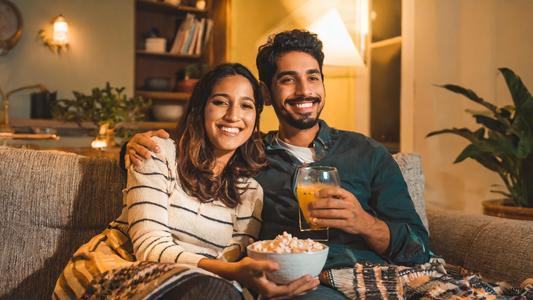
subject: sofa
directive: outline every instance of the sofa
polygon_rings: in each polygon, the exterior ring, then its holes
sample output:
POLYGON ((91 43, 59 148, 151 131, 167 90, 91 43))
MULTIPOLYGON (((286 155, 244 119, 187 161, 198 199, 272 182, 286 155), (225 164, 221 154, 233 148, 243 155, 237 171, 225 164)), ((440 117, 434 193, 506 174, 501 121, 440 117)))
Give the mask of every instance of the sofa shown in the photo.
MULTIPOLYGON (((113 219, 119 215, 122 205, 122 190, 125 178, 116 161, 108 158, 91 158, 64 152, 31 150, 0 147, 0 233, 2 240, 0 251, 0 299, 49 299, 57 278, 73 252, 91 237, 102 230, 113 219)), ((452 211, 425 209, 423 199, 424 182, 419 155, 400 154, 395 157, 405 177, 419 214, 429 228, 432 250, 443 257, 449 263, 477 272, 492 280, 504 280, 518 286, 524 279, 533 277, 533 222, 503 219, 452 211)))

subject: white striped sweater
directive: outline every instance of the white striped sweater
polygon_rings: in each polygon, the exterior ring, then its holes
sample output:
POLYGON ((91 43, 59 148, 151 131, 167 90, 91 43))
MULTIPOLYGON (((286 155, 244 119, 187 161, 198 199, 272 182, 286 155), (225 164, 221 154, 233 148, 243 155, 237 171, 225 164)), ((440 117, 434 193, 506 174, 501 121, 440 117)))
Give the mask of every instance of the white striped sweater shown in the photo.
POLYGON ((138 261, 175 262, 184 263, 196 266, 201 258, 214 258, 229 261, 235 261, 243 254, 250 238, 257 239, 260 230, 263 201, 263 192, 261 186, 252 178, 246 178, 243 184, 248 184, 248 188, 241 196, 241 204, 234 208, 229 208, 218 200, 203 204, 197 199, 186 194, 181 187, 177 173, 175 141, 153 137, 160 149, 159 154, 152 153, 152 158, 145 161, 140 169, 132 165, 128 169, 127 187, 124 191, 124 207, 121 215, 115 222, 128 233, 132 241, 134 253, 138 261))

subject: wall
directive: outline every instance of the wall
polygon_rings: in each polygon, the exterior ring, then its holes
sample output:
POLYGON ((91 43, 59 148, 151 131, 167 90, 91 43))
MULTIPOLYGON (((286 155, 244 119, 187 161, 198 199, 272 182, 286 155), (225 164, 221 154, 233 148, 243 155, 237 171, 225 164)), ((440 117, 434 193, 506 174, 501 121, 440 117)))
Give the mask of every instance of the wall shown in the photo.
MULTIPOLYGON (((126 0, 105 1, 63 0, 46 1, 36 0, 15 0, 16 4, 21 12, 24 24, 22 38, 14 49, 6 56, 0 56, 0 87, 5 91, 31 84, 42 83, 50 90, 57 90, 60 97, 72 97, 72 90, 88 92, 95 86, 104 86, 107 80, 114 86, 124 86, 128 95, 133 95, 134 44, 133 21, 134 1, 126 0), (37 36, 37 32, 46 26, 59 14, 65 15, 70 27, 71 48, 68 52, 56 55, 43 46, 37 36)), ((29 92, 22 92, 11 97, 10 116, 18 118, 28 118, 30 113, 29 92)))
MULTIPOLYGON (((328 4, 310 0, 278 0, 266 1, 232 0, 232 27, 230 47, 230 60, 242 63, 248 67, 257 75, 255 64, 255 59, 257 51, 257 47, 265 42, 268 35, 273 32, 303 27, 298 16, 299 10, 315 5, 328 4)), ((341 129, 356 130, 356 110, 355 106, 356 90, 355 76, 348 72, 341 72, 341 76, 336 70, 331 72, 324 68, 326 93, 326 105, 321 117, 331 125, 341 129)), ((261 116, 261 131, 277 130, 278 124, 273 108, 267 106, 261 116)), ((336 5, 345 5, 351 1, 337 0, 336 5)))
POLYGON ((514 70, 531 90, 533 89, 533 43, 530 20, 533 15, 533 1, 525 0, 449 0, 445 1, 431 0, 414 0, 414 35, 413 74, 414 94, 412 110, 413 118, 402 120, 402 125, 413 130, 402 137, 413 141, 412 149, 422 155, 426 177, 426 201, 436 206, 474 212, 481 212, 481 201, 499 196, 489 192, 492 184, 502 184, 497 176, 470 159, 459 164, 452 164, 456 157, 467 144, 462 138, 450 135, 444 135, 426 139, 425 135, 430 131, 453 127, 468 127, 473 129, 478 127, 465 109, 480 109, 480 107, 461 97, 434 86, 435 84, 454 83, 473 89, 479 95, 497 105, 504 105, 512 102, 502 77, 497 70, 498 67, 508 67, 514 70))

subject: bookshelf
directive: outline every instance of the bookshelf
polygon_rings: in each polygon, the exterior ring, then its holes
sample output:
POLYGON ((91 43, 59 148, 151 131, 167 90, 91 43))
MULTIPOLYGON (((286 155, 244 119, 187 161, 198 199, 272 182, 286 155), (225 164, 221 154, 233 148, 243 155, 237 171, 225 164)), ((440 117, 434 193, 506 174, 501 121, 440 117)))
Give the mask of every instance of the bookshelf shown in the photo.
MULTIPOLYGON (((180 5, 176 6, 163 1, 149 0, 135 0, 135 63, 134 80, 135 94, 152 100, 153 105, 163 104, 168 105, 170 101, 178 105, 185 105, 191 93, 176 91, 176 82, 178 78, 178 73, 183 72, 189 64, 204 64, 209 67, 227 61, 227 38, 229 34, 229 16, 230 0, 207 0, 203 10, 194 7, 195 1, 182 0, 181 3, 188 3, 192 6, 180 5), (200 53, 184 54, 169 52, 172 48, 177 32, 182 24, 187 18, 187 14, 191 14, 194 18, 199 20, 203 18, 212 20, 212 28, 209 35, 205 39, 197 38, 202 45, 200 53), (154 29, 159 32, 159 37, 166 38, 166 52, 150 52, 145 50, 145 39, 148 33, 154 29), (160 78, 168 78, 172 84, 170 90, 164 91, 151 90, 146 87, 146 79, 155 77, 160 78)), ((152 113, 148 113, 150 125, 159 124, 169 126, 163 122, 157 122, 152 113)))

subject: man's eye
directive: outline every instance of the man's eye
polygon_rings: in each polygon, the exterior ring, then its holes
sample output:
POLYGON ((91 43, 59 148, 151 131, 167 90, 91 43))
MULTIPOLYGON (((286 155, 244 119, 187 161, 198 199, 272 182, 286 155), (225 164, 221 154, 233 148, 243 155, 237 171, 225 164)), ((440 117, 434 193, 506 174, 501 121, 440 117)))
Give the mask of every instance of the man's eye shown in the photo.
POLYGON ((283 77, 285 78, 281 78, 280 81, 282 84, 286 84, 294 82, 294 79, 289 77, 283 77))
POLYGON ((310 79, 312 81, 319 81, 322 79, 318 76, 311 76, 310 79))

